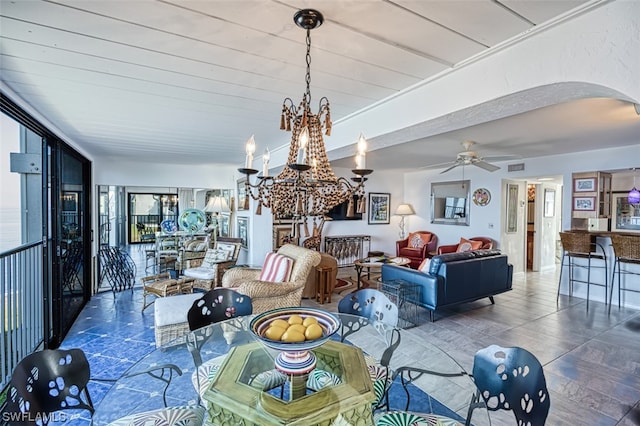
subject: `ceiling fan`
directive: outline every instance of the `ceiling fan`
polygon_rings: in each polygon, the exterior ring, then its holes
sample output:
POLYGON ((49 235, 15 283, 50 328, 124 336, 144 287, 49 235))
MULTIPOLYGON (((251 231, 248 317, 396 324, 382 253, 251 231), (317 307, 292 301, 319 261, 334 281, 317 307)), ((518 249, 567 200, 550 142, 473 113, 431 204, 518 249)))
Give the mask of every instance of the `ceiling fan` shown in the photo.
MULTIPOLYGON (((438 166, 446 165, 450 164, 451 165, 440 173, 441 174, 445 173, 459 166, 474 165, 490 172, 493 172, 501 168, 486 161, 486 158, 480 156, 477 151, 473 151, 472 148, 476 143, 476 142, 469 140, 462 142, 465 151, 458 153, 455 161, 431 166, 429 168, 434 168, 438 166)), ((513 156, 506 156, 501 157, 492 157, 495 159, 504 159, 513 158, 513 156)))

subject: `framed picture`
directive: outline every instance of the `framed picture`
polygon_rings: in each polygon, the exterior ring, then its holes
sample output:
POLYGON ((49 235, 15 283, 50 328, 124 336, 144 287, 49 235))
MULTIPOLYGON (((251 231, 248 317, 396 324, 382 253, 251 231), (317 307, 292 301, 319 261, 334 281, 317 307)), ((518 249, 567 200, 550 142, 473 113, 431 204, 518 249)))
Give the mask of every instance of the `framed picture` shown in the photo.
POLYGON ((518 197, 518 184, 507 184, 506 226, 505 233, 516 233, 517 229, 518 197))
POLYGON ((574 178, 574 192, 596 192, 596 177, 591 177, 589 178, 574 178))
POLYGON ((555 210, 555 190, 549 189, 544 189, 544 217, 553 217, 555 210))
POLYGON ((612 193, 611 220, 611 230, 613 231, 635 233, 640 233, 640 205, 634 204, 630 204, 628 201, 628 192, 619 193, 612 193))
POLYGON ((369 193, 368 220, 368 224, 390 224, 390 193, 369 193))
POLYGON ((293 239, 290 237, 291 229, 291 224, 283 224, 279 225, 273 225, 273 250, 275 251, 285 244, 289 243, 293 244, 298 245, 298 239, 293 239))
POLYGON ((237 181, 237 192, 238 196, 237 203, 237 210, 239 211, 248 209, 248 206, 245 205, 245 200, 246 192, 245 183, 247 180, 247 178, 242 178, 237 181))
POLYGON ((573 197, 573 211, 595 211, 595 203, 596 197, 573 197))
POLYGON ((249 217, 237 217, 238 236, 241 240, 241 247, 248 248, 248 227, 249 217))
POLYGON ((219 220, 218 227, 219 236, 224 237, 230 237, 230 213, 228 212, 223 212, 219 214, 218 222, 219 220))

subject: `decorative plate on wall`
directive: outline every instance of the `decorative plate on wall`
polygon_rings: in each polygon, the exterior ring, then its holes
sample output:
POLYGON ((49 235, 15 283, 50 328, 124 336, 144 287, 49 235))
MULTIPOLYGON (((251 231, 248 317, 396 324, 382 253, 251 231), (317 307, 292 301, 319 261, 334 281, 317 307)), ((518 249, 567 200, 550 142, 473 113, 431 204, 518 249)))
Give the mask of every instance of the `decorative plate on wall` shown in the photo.
POLYGON ((172 235, 173 234, 178 230, 177 227, 175 220, 171 219, 166 219, 161 222, 160 226, 162 231, 166 234, 172 235))
POLYGON ((180 228, 186 231, 193 233, 198 232, 202 230, 206 224, 206 217, 205 212, 199 209, 195 209, 191 208, 183 211, 180 215, 178 221, 180 228))
POLYGON ((484 206, 488 205, 491 199, 491 196, 490 191, 484 188, 479 188, 474 191, 473 196, 473 201, 476 205, 480 206, 484 206))

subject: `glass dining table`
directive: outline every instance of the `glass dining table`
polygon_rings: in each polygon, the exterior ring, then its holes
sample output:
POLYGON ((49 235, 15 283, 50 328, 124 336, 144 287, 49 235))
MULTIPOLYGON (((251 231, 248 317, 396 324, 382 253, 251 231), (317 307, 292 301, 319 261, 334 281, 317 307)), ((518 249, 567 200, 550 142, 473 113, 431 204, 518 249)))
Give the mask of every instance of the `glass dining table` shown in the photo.
MULTIPOLYGON (((401 338, 390 359, 389 368, 398 375, 388 389, 390 410, 406 410, 417 413, 431 413, 450 418, 464 425, 469 405, 476 388, 471 377, 454 358, 411 330, 400 329, 354 315, 333 313, 341 319, 341 325, 331 339, 313 350, 317 364, 315 370, 304 376, 308 388, 301 394, 291 388, 298 378, 289 377, 284 383, 277 383, 273 386, 255 385, 257 376, 282 375, 273 367, 278 351, 267 348, 250 330, 251 316, 234 318, 193 331, 183 338, 152 351, 141 359, 111 387, 98 405, 93 417, 93 425, 105 425, 127 415, 161 408, 202 404, 208 409, 205 424, 284 425, 371 425, 375 422, 371 407, 376 397, 369 366, 371 359, 381 360, 393 336, 401 338), (192 374, 199 366, 212 360, 218 364, 217 372, 201 399, 192 380, 192 374), (403 386, 401 378, 410 378, 412 383, 403 386), (312 385, 308 377, 313 377, 315 381, 312 385)), ((491 424, 487 408, 480 407, 473 410, 470 424, 481 426, 491 424)))

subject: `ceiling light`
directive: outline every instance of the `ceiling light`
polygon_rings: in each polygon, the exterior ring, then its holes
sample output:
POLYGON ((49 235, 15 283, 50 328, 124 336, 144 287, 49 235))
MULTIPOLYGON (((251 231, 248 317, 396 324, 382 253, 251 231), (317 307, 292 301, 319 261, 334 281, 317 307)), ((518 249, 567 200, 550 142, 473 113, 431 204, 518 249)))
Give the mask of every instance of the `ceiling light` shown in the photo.
POLYGON ((365 176, 373 172, 365 167, 367 141, 362 134, 357 144, 356 166, 353 172, 356 176, 351 178, 353 185, 344 177, 336 177, 329 163, 323 139, 323 131, 326 136, 330 136, 332 127, 329 102, 326 97, 319 98, 317 115, 311 112, 310 73, 311 57, 310 52, 311 44, 310 31, 323 23, 322 13, 312 9, 304 9, 294 13, 294 23, 306 31, 306 91, 297 107, 289 97, 283 101, 280 125, 280 129, 292 132, 287 164, 281 172, 275 177, 268 176, 268 154, 263 157, 263 173, 254 184, 250 182, 250 176, 259 172, 252 167, 253 155, 256 149, 253 135, 247 143, 245 168, 237 169, 247 176, 245 185, 246 191, 245 200, 239 200, 248 209, 249 196, 258 201, 256 214, 260 214, 262 206, 270 208, 277 219, 292 219, 291 237, 298 238, 299 224, 304 226, 306 236, 308 236, 307 222, 312 220, 314 225, 314 235, 319 235, 321 229, 317 228, 316 219, 322 219, 331 208, 356 196, 360 197, 357 210, 361 214, 365 210, 364 189, 365 176))
POLYGON ((633 176, 633 186, 632 190, 628 193, 628 203, 631 204, 635 205, 636 204, 640 204, 640 190, 639 192, 635 185, 636 184, 635 179, 635 172, 636 168, 633 168, 634 175, 633 176))

